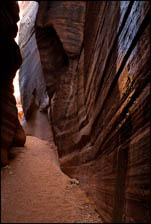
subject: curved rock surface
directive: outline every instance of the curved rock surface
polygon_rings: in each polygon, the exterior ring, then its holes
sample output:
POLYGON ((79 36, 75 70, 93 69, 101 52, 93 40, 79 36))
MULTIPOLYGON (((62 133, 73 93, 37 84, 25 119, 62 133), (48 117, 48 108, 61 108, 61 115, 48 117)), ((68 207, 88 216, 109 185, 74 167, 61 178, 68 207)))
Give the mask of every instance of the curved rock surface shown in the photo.
POLYGON ((22 17, 20 22, 19 33, 19 44, 21 51, 22 59, 23 57, 23 62, 19 72, 19 80, 21 95, 21 99, 23 107, 24 114, 24 118, 22 119, 21 123, 27 135, 32 135, 38 137, 42 139, 51 141, 52 137, 52 133, 50 123, 48 116, 49 98, 47 92, 40 60, 39 51, 38 52, 35 36, 35 30, 34 28, 35 20, 38 8, 38 3, 31 1, 27 2, 23 1, 20 4, 20 9, 22 13, 22 17))
POLYGON ((19 122, 17 114, 16 102, 12 92, 14 92, 13 85, 13 79, 15 76, 15 74, 22 62, 22 60, 19 48, 14 39, 17 34, 18 29, 16 24, 19 19, 19 8, 17 2, 0 2, 0 31, 1 35, 0 39, 1 51, 0 50, 1 58, 1 92, 0 96, 1 108, 1 161, 2 165, 6 165, 8 162, 8 150, 11 146, 16 145, 24 145, 26 137, 24 132, 19 122))
POLYGON ((103 222, 149 222, 150 218, 149 209, 149 192, 150 186, 149 177, 150 173, 149 134, 149 77, 150 73, 149 50, 150 43, 149 36, 149 11, 150 7, 148 2, 131 2, 121 1, 105 2, 89 1, 85 3, 81 1, 74 3, 62 1, 63 2, 39 2, 39 7, 36 22, 36 36, 45 78, 49 96, 51 100, 51 109, 53 129, 63 171, 71 175, 80 179, 81 186, 95 202, 102 218, 103 222), (53 76, 56 83, 52 89, 48 82, 53 76), (74 45, 76 40, 76 48, 70 48, 72 44, 74 45), (73 3, 77 5, 73 12, 73 3))

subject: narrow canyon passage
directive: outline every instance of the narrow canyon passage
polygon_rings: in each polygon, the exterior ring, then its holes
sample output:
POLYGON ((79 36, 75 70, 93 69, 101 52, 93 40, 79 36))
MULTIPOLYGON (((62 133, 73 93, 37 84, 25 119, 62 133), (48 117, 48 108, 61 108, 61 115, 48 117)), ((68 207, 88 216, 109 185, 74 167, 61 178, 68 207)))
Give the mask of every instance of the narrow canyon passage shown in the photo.
POLYGON ((28 136, 26 142, 25 147, 20 148, 18 147, 12 149, 11 155, 12 159, 10 164, 2 169, 1 180, 1 189, 2 187, 1 196, 2 209, 1 212, 1 222, 4 223, 101 223, 98 213, 95 210, 94 204, 89 200, 84 192, 79 188, 77 179, 71 179, 61 171, 58 160, 57 153, 55 153, 56 147, 52 144, 34 137, 28 136))
POLYGON ((0 1, 0 21, 1 87, 0 101, 1 105, 1 205, 1 223, 150 223, 150 191, 151 187, 150 174, 151 155, 150 150, 150 78, 151 72, 150 63, 150 5, 148 1, 14 1, 0 1), (19 83, 18 90, 13 88, 14 76, 18 74, 17 82, 19 83), (14 95, 20 90, 20 95, 15 99, 14 95))

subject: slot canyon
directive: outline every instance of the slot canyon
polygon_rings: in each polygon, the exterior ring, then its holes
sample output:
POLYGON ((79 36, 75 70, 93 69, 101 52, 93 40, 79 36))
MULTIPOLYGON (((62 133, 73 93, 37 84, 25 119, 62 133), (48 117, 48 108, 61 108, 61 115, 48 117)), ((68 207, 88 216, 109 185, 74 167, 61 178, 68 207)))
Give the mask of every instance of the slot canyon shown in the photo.
POLYGON ((144 1, 9 1, 0 1, 1 65, 2 72, 1 81, 1 217, 1 223, 150 223, 150 123, 150 43, 150 1, 144 1), (17 72, 18 78, 20 95, 15 98, 14 79, 17 72))

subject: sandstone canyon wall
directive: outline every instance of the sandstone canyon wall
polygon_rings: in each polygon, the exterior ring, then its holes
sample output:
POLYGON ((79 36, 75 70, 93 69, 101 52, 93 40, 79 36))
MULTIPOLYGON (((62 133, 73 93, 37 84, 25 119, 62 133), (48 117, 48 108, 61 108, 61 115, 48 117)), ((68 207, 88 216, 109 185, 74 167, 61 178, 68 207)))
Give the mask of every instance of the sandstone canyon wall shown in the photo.
POLYGON ((22 106, 23 104, 24 117, 21 122, 26 134, 35 136, 40 138, 44 140, 52 141, 52 133, 50 123, 48 116, 49 98, 47 92, 40 60, 39 51, 38 52, 35 36, 35 27, 34 29, 35 20, 38 8, 38 3, 34 1, 23 1, 18 5, 20 5, 20 9, 22 13, 19 29, 19 45, 23 61, 19 71, 19 80, 21 96, 22 106))
POLYGON ((23 146, 25 142, 25 134, 19 122, 17 114, 16 102, 12 92, 14 92, 13 85, 13 79, 17 70, 20 66, 22 62, 22 58, 21 57, 19 48, 14 39, 16 37, 18 29, 17 27, 17 23, 19 19, 19 8, 16 2, 0 2, 0 34, 1 32, 0 38, 1 52, 0 50, 1 58, 1 92, 0 96, 1 110, 1 164, 5 166, 8 162, 8 152, 11 146, 23 146))
MULTIPOLYGON (((85 190, 90 198, 94 200, 103 222, 150 222, 149 202, 150 192, 150 137, 149 116, 150 112, 149 101, 150 86, 149 82, 150 70, 150 30, 149 15, 150 5, 148 1, 87 1, 40 1, 34 27, 34 16, 25 10, 25 19, 29 19, 31 26, 26 32, 24 27, 19 31, 27 34, 20 42, 22 56, 24 61, 20 73, 21 80, 20 84, 24 111, 28 126, 35 110, 40 110, 40 102, 47 102, 44 108, 48 117, 45 121, 52 127, 55 144, 57 145, 61 166, 64 172, 79 179, 81 188, 85 190), (38 102, 35 107, 31 106, 33 101, 38 102), (25 42, 23 47, 24 38, 25 42)), ((36 115, 33 122, 38 122, 36 115)))

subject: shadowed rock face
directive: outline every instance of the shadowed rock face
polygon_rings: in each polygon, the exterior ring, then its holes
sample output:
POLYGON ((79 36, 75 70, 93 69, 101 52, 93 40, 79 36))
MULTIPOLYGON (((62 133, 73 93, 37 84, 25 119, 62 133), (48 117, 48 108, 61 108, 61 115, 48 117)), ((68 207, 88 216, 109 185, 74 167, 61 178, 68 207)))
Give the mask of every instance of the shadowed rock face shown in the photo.
POLYGON ((1 161, 2 165, 8 164, 8 149, 12 146, 23 146, 25 142, 25 135, 23 130, 19 122, 17 115, 16 101, 13 95, 13 91, 14 91, 12 82, 14 77, 17 70, 20 66, 22 62, 22 58, 21 57, 19 48, 14 39, 17 34, 18 29, 16 24, 19 19, 19 10, 18 6, 16 2, 2 2, 0 5, 0 31, 1 35, 0 39, 1 51, 0 50, 1 58, 1 93, 0 97, 1 105, 1 161))
MULTIPOLYGON (((37 53, 28 53, 29 62, 24 63, 24 71, 31 66, 32 58, 35 58, 35 70, 29 73, 30 80, 35 80, 38 76, 36 71, 37 67, 42 65, 41 72, 49 99, 48 110, 55 142, 57 146, 63 171, 70 175, 79 179, 80 185, 95 202, 103 222, 150 222, 149 207, 149 195, 150 185, 149 176, 150 172, 149 113, 149 93, 150 57, 149 52, 150 48, 149 31, 150 27, 149 20, 149 2, 145 1, 134 2, 126 1, 116 1, 108 2, 90 1, 86 2, 82 1, 73 2, 69 1, 40 1, 35 24, 35 32, 36 42, 29 40, 24 48, 24 52, 29 52, 38 46, 37 53), (39 52, 40 57, 36 59, 39 52)), ((36 87, 36 93, 33 98, 35 100, 40 87, 36 87)), ((26 112, 29 108, 23 104, 24 109, 26 112)), ((33 91, 29 83, 29 92, 33 91)), ((28 105, 32 104, 28 96, 28 105)), ((25 87, 21 87, 21 91, 25 91, 25 87)))
POLYGON ((74 151, 77 143, 79 142, 79 124, 78 111, 79 107, 78 104, 82 99, 78 100, 78 90, 79 76, 77 71, 78 67, 79 59, 81 53, 84 33, 85 16, 86 2, 81 1, 75 2, 56 1, 52 2, 40 2, 36 20, 36 37, 46 84, 49 97, 51 99, 50 106, 50 110, 53 126, 53 130, 58 150, 60 156, 67 154, 74 151), (46 17, 43 16, 45 13, 46 17))

